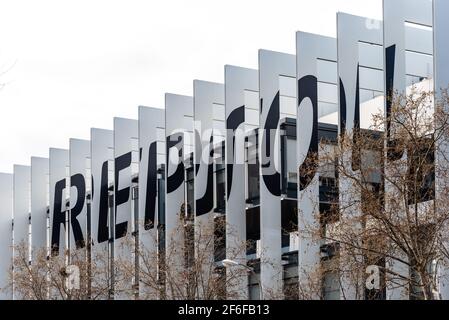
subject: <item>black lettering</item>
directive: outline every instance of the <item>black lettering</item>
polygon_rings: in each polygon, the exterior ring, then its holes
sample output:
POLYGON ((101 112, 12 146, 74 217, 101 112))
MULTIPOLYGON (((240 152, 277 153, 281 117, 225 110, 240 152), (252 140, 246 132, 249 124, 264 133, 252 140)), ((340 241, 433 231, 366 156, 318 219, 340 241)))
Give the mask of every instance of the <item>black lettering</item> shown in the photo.
POLYGON ((66 180, 62 179, 55 184, 54 195, 53 217, 52 226, 51 249, 51 256, 59 256, 60 238, 60 229, 62 223, 65 229, 65 217, 66 219, 65 203, 63 209, 63 191, 66 187, 66 180))
POLYGON ((149 148, 149 152, 147 172, 146 196, 145 207, 145 211, 144 226, 145 230, 151 230, 154 226, 154 220, 156 207, 157 187, 157 142, 152 142, 149 148))
POLYGON ((109 237, 108 220, 108 190, 108 161, 105 161, 102 166, 101 175, 100 199, 99 214, 98 229, 97 242, 102 243, 108 241, 109 237))
MULTIPOLYGON (((118 188, 119 184, 119 172, 131 166, 132 154, 129 152, 115 159, 115 217, 115 221, 117 217, 117 207, 124 203, 128 202, 130 195, 130 186, 124 188, 119 190, 118 188)), ((115 239, 119 239, 126 236, 128 227, 128 220, 115 225, 115 239)))
POLYGON ((77 199, 74 206, 71 210, 70 215, 70 219, 71 227, 75 241, 76 247, 77 249, 85 247, 85 243, 81 226, 77 218, 82 211, 84 207, 86 196, 86 189, 85 180, 82 174, 76 174, 71 177, 71 187, 75 187, 77 190, 77 199))

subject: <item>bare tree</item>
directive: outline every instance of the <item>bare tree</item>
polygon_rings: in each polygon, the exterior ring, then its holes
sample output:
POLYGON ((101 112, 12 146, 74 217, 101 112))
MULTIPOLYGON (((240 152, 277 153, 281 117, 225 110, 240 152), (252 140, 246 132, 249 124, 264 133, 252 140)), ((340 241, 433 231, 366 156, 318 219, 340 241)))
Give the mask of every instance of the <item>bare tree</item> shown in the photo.
POLYGON ((441 279, 436 269, 448 265, 449 197, 449 163, 447 159, 447 143, 449 139, 449 97, 446 90, 436 102, 433 93, 414 86, 409 93, 401 95, 397 93, 388 99, 391 108, 387 114, 374 114, 370 128, 360 129, 356 122, 354 131, 341 133, 337 145, 323 140, 319 153, 320 168, 327 165, 334 167, 339 187, 339 200, 328 213, 315 218, 321 224, 310 226, 310 232, 324 243, 335 245, 336 258, 322 264, 317 280, 327 273, 333 273, 337 275, 343 298, 368 299, 378 298, 384 292, 402 292, 404 298, 419 299, 437 299, 438 283, 441 279), (365 283, 367 278, 366 267, 374 264, 380 268, 382 276, 378 290, 366 290, 365 283))
POLYGON ((168 241, 171 245, 165 246, 159 241, 166 242, 163 227, 151 233, 151 239, 142 237, 137 247, 135 235, 126 236, 116 247, 116 251, 129 252, 131 255, 121 256, 117 255, 114 259, 114 275, 111 275, 111 256, 107 249, 89 250, 91 258, 85 249, 68 251, 61 255, 49 256, 47 248, 35 249, 31 258, 29 248, 23 243, 15 247, 14 269, 10 272, 10 291, 13 287, 16 299, 42 300, 53 299, 58 300, 115 299, 200 299, 204 300, 236 298, 240 292, 232 285, 240 276, 248 276, 248 270, 244 268, 233 268, 227 272, 221 262, 225 258, 234 259, 243 249, 246 253, 246 241, 242 241, 241 246, 225 253, 225 233, 226 223, 223 216, 214 219, 214 223, 206 226, 194 225, 192 218, 180 213, 179 225, 170 237, 177 238, 181 233, 184 240, 181 249, 176 241, 168 241), (80 277, 77 286, 70 285, 70 269, 76 267, 80 277))
MULTIPOLYGON (((242 249, 246 251, 246 241, 242 241, 241 246, 236 246, 235 252, 225 252, 225 233, 226 223, 223 216, 213 219, 215 221, 207 225, 194 224, 193 217, 181 211, 179 223, 173 232, 165 237, 163 226, 159 226, 158 232, 151 233, 150 245, 141 240, 135 251, 138 258, 139 290, 139 299, 197 300, 232 299, 238 297, 238 292, 232 285, 239 276, 247 276, 248 270, 244 268, 234 268, 227 272, 221 262, 225 258, 234 259, 242 249), (161 241, 166 244, 155 248, 161 241)), ((135 261, 119 261, 121 272, 129 277, 135 274, 135 261)))
POLYGON ((16 299, 39 300, 88 300, 107 299, 109 295, 110 283, 110 278, 108 270, 108 252, 96 252, 92 259, 87 259, 86 250, 74 250, 70 253, 55 256, 49 256, 47 248, 37 248, 33 250, 33 254, 30 260, 30 255, 29 248, 22 243, 14 247, 15 255, 10 274, 10 285, 8 291, 14 289, 14 294, 16 299))

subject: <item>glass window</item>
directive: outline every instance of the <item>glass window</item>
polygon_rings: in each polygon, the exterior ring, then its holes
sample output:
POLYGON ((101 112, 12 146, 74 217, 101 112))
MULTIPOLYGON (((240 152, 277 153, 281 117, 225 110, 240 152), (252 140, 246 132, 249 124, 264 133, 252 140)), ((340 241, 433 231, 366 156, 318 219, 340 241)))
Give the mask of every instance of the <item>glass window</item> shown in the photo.
POLYGON ((225 176, 225 172, 224 165, 220 165, 221 168, 216 171, 216 178, 215 183, 216 181, 215 193, 216 205, 215 210, 216 212, 225 213, 226 207, 226 191, 225 176))
POLYGON ((279 85, 280 95, 283 96, 296 98, 296 78, 294 77, 283 76, 279 76, 279 85))
POLYGON ((158 199, 157 197, 158 205, 158 225, 165 225, 165 166, 166 165, 162 164, 158 171, 158 199))
POLYGON ((246 210, 246 231, 247 251, 247 255, 256 257, 257 251, 257 243, 260 239, 260 207, 254 207, 246 210))
POLYGON ((284 145, 285 149, 282 155, 284 158, 282 162, 283 164, 283 193, 289 198, 297 198, 297 176, 296 153, 296 139, 292 139, 284 136, 285 140, 284 139, 285 144, 284 145))
POLYGON ((285 266, 284 268, 283 281, 283 288, 285 300, 298 300, 299 298, 299 294, 298 271, 298 267, 297 263, 293 263, 295 264, 290 264, 285 266))
POLYGON ((432 200, 435 198, 435 158, 434 149, 432 145, 432 140, 428 140, 423 139, 420 144, 413 149, 408 151, 409 169, 408 179, 410 188, 408 193, 409 195, 409 203, 412 204, 416 202, 420 203, 432 200))
POLYGON ((333 61, 330 61, 318 59, 317 62, 317 75, 320 82, 324 82, 336 84, 338 82, 337 80, 338 76, 337 69, 337 63, 333 61))
POLYGON ((259 300, 261 299, 260 280, 260 275, 259 273, 253 274, 255 273, 250 273, 248 277, 249 289, 249 300, 259 300))
POLYGON ((324 246, 321 248, 323 276, 322 281, 322 296, 324 300, 340 300, 340 294, 339 263, 339 246, 337 243, 333 243, 324 246))
POLYGON ((384 89, 384 81, 383 76, 384 78, 383 71, 381 70, 373 69, 371 68, 361 67, 359 68, 360 76, 360 88, 376 91, 382 92, 384 89))
POLYGON ((432 54, 433 50, 433 35, 431 27, 426 27, 420 24, 410 23, 412 22, 405 22, 405 45, 407 49, 411 51, 432 54))
POLYGON ((186 191, 187 201, 186 199, 187 205, 186 215, 186 220, 190 220, 193 221, 194 195, 194 172, 193 167, 191 167, 186 169, 186 191))
POLYGON ((249 136, 247 141, 246 154, 246 158, 247 166, 246 164, 247 187, 247 202, 255 205, 259 203, 260 190, 259 189, 259 182, 260 178, 259 173, 258 148, 258 133, 249 136))
POLYGON ((225 159, 225 146, 224 141, 217 147, 215 154, 216 158, 214 159, 215 163, 215 206, 214 212, 225 213, 226 209, 226 182, 225 159))
POLYGON ((339 284, 338 273, 336 272, 326 272, 323 277, 323 285, 322 289, 323 299, 326 300, 340 300, 340 289, 339 284))
POLYGON ((284 248, 284 252, 289 252, 293 251, 295 247, 296 236, 298 228, 297 200, 284 199, 281 203, 281 226, 282 230, 281 233, 281 238, 282 248, 284 248))
POLYGON ((372 44, 364 42, 359 42, 359 60, 360 66, 368 67, 373 68, 379 69, 383 69, 383 47, 380 45, 372 44))
POLYGON ((224 260, 226 257, 226 220, 224 215, 216 218, 215 217, 214 224, 214 261, 216 262, 224 260))

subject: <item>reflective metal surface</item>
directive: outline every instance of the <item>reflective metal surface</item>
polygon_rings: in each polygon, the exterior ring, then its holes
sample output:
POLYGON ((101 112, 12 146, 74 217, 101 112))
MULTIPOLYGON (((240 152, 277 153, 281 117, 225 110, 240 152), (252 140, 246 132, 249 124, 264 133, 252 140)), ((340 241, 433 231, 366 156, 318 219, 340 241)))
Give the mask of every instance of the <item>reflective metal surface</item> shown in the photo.
MULTIPOLYGON (((296 93, 293 86, 280 87, 282 77, 287 77, 296 82, 296 57, 293 55, 265 50, 259 50, 259 82, 260 116, 259 143, 260 175, 260 190, 261 256, 261 288, 266 299, 269 292, 275 296, 282 296, 281 233, 281 203, 280 152, 278 152, 280 143, 279 133, 279 123, 285 103, 281 103, 281 96, 287 101, 292 101, 296 112, 296 93)), ((289 112, 284 112, 283 117, 287 116, 289 112)), ((296 113, 289 116, 296 118, 296 113)))
MULTIPOLYGON (((226 122, 226 166, 227 174, 226 221, 227 225, 226 240, 226 249, 228 258, 238 261, 239 263, 246 264, 246 225, 245 168, 245 138, 248 131, 258 127, 258 110, 252 108, 257 106, 258 98, 256 98, 255 105, 248 104, 248 92, 253 95, 258 94, 258 71, 250 69, 227 65, 225 68, 225 100, 226 122)), ((247 299, 247 295, 248 278, 246 274, 238 274, 233 283, 229 283, 229 291, 236 293, 238 298, 247 299)), ((231 269, 230 274, 235 275, 235 271, 231 269)))

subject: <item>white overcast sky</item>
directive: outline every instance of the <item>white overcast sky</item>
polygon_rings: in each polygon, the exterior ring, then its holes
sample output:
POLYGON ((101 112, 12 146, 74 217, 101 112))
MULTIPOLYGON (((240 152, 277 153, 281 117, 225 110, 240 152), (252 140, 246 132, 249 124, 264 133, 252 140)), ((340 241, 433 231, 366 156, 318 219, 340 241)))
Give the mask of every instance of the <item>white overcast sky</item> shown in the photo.
POLYGON ((228 64, 257 68, 258 48, 295 53, 295 31, 299 30, 333 36, 336 34, 336 12, 340 11, 380 19, 382 15, 382 0, 166 0, 160 1, 116 0, 52 0, 0 0, 0 74, 0 83, 7 83, 0 91, 0 172, 12 172, 13 164, 30 164, 30 156, 48 156, 49 147, 68 148, 69 137, 88 139, 91 126, 112 129, 113 116, 137 118, 137 106, 163 107, 165 92, 192 95, 192 79, 222 82, 224 74, 223 65, 228 64))

